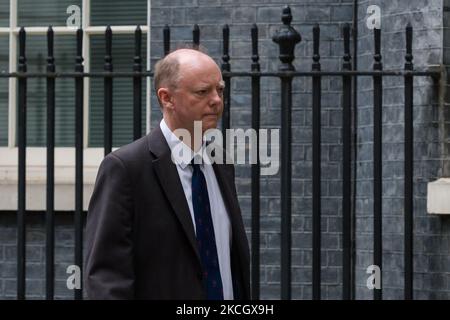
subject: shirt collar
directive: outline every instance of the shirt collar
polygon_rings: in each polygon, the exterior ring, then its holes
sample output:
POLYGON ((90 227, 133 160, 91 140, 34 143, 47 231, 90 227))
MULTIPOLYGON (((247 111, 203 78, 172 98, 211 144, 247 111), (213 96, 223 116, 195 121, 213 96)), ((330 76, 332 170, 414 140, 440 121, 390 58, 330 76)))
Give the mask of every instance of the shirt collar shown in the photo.
POLYGON ((205 157, 208 157, 206 152, 205 145, 205 137, 203 137, 203 141, 202 145, 199 150, 195 152, 176 136, 170 129, 163 118, 160 123, 160 127, 163 134, 167 142, 171 152, 172 161, 183 169, 185 169, 191 162, 194 157, 196 158, 195 163, 202 162, 199 164, 208 163, 209 159, 205 159, 205 157))

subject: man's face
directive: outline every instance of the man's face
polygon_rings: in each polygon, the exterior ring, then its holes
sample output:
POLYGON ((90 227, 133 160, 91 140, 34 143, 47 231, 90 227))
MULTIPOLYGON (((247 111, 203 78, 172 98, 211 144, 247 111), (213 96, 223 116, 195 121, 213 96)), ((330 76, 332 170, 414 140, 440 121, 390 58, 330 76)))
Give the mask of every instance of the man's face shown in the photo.
POLYGON ((175 89, 172 89, 172 100, 175 112, 174 114, 178 126, 188 129, 192 132, 194 125, 194 121, 202 121, 202 129, 203 133, 209 129, 217 127, 217 123, 223 111, 223 97, 224 83, 219 69, 215 63, 207 57, 202 57, 194 61, 180 64, 180 78, 175 89))

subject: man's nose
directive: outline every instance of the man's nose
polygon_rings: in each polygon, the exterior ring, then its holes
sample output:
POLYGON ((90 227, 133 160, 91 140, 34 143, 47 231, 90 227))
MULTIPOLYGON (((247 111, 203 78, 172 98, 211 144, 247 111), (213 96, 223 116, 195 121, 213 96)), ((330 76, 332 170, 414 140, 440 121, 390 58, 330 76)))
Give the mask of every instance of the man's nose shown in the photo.
POLYGON ((216 90, 214 90, 212 94, 211 100, 211 104, 216 105, 216 104, 220 104, 222 101, 222 95, 216 90))

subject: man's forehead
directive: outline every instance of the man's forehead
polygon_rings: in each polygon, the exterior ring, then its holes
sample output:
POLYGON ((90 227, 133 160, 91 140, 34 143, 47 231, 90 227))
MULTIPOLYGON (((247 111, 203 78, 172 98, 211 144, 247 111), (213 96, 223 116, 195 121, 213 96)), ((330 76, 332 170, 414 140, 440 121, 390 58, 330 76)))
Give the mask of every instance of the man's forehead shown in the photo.
POLYGON ((181 79, 185 79, 190 82, 200 82, 211 83, 211 81, 215 82, 222 83, 222 75, 220 70, 218 66, 214 62, 210 63, 202 63, 180 63, 179 75, 181 79))

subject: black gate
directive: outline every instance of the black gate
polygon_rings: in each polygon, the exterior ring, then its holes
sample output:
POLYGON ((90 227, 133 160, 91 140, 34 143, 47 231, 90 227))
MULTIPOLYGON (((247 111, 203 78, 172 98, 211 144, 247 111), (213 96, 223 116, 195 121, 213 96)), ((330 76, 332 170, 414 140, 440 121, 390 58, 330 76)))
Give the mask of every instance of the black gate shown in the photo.
MULTIPOLYGON (((279 58, 281 63, 277 72, 260 71, 258 48, 258 29, 255 24, 251 30, 252 48, 251 71, 230 72, 229 39, 229 26, 223 26, 223 47, 222 68, 225 85, 222 130, 230 128, 230 83, 232 78, 242 77, 251 78, 252 110, 252 129, 260 129, 260 81, 262 77, 280 78, 281 82, 281 138, 283 142, 281 149, 281 299, 291 299, 291 129, 292 82, 295 77, 308 77, 312 79, 313 111, 312 131, 313 159, 312 175, 313 203, 312 210, 313 224, 312 299, 320 299, 321 271, 321 165, 321 82, 324 77, 337 76, 342 78, 342 146, 343 150, 342 169, 342 210, 343 276, 342 299, 352 299, 354 283, 352 221, 354 214, 352 187, 352 107, 355 77, 371 77, 373 81, 373 98, 374 140, 373 147, 374 165, 373 169, 374 185, 373 197, 374 201, 374 237, 373 252, 375 265, 382 266, 382 116, 383 77, 398 77, 404 79, 404 153, 404 215, 405 299, 413 299, 413 84, 413 77, 432 77, 439 80, 441 73, 430 71, 414 71, 412 60, 412 25, 406 26, 406 52, 404 70, 396 71, 383 70, 380 51, 381 33, 379 29, 374 29, 374 41, 373 70, 367 71, 354 70, 350 53, 350 27, 347 23, 343 28, 344 48, 341 71, 322 71, 319 53, 320 29, 317 24, 313 29, 313 58, 311 71, 296 71, 293 65, 295 45, 301 41, 300 34, 290 25, 292 18, 290 8, 284 7, 282 17, 283 25, 272 38, 279 46, 279 58)), ((17 220, 18 230, 17 299, 25 299, 25 243, 26 144, 27 79, 33 77, 47 78, 47 181, 46 240, 46 298, 53 299, 54 293, 54 213, 55 83, 56 78, 74 78, 76 92, 75 106, 76 115, 75 124, 76 174, 74 227, 75 225, 75 264, 82 267, 83 197, 83 77, 98 77, 104 79, 104 154, 112 151, 112 91, 114 78, 125 77, 132 79, 134 86, 134 140, 141 137, 141 79, 154 76, 152 71, 142 71, 141 44, 141 29, 137 27, 135 33, 135 49, 134 64, 129 72, 113 72, 112 57, 112 30, 108 27, 105 34, 106 46, 104 73, 86 73, 83 69, 82 44, 82 30, 77 30, 77 54, 73 73, 55 73, 53 32, 50 26, 47 33, 48 45, 47 73, 27 73, 26 50, 26 31, 22 27, 19 34, 20 51, 18 73, 0 73, 0 77, 14 77, 18 79, 19 89, 18 133, 18 205, 17 220)), ((252 294, 256 300, 260 295, 260 163, 251 167, 252 195, 251 200, 252 294)), ((164 30, 164 55, 170 51, 170 29, 167 25, 164 30)), ((197 25, 193 28, 193 44, 198 47, 200 41, 200 31, 197 25)), ((374 299, 382 299, 381 289, 374 289, 374 299)), ((75 290, 75 299, 82 299, 82 290, 75 290)))

